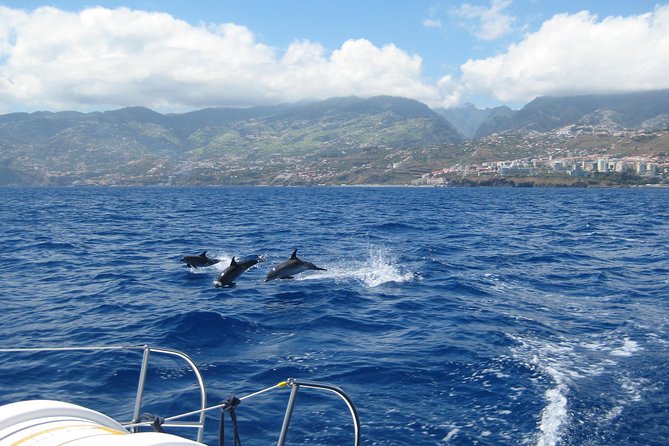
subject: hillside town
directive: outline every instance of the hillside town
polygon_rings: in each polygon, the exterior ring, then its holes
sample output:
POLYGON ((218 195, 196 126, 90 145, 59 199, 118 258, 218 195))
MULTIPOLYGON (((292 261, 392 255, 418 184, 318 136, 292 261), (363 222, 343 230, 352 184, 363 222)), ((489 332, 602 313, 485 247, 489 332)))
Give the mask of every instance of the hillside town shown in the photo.
MULTIPOLYGON (((504 147, 509 149, 501 153, 516 154, 526 151, 538 155, 474 163, 458 163, 451 166, 433 171, 412 181, 412 185, 448 185, 454 178, 527 177, 571 177, 577 179, 615 177, 619 179, 634 177, 649 183, 660 183, 669 180, 669 147, 665 146, 669 138, 669 131, 650 132, 646 131, 618 130, 571 126, 548 133, 534 134, 530 133, 521 138, 516 134, 511 135, 495 134, 480 142, 480 151, 485 147, 504 147), (593 136, 603 143, 599 146, 588 146, 584 141, 592 141, 593 136), (635 141, 639 144, 630 150, 630 141, 635 141), (632 156, 630 152, 640 152, 632 156)), ((475 159, 476 153, 470 158, 475 159)))

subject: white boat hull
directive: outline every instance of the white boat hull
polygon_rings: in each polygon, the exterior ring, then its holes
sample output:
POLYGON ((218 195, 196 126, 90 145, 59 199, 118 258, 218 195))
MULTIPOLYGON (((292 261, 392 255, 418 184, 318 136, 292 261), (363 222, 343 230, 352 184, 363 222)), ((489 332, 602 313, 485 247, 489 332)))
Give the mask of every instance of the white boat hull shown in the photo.
POLYGON ((201 446, 201 443, 170 434, 153 432, 131 433, 115 420, 99 412, 69 403, 49 400, 33 400, 8 404, 0 407, 0 446, 59 446, 67 444, 67 446, 201 446))

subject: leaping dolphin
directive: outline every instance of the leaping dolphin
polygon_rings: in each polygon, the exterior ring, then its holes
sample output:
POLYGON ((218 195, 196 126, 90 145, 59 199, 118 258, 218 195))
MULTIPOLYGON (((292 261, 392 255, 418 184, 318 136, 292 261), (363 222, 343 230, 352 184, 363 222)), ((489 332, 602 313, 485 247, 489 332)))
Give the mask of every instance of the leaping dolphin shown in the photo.
POLYGON ((223 271, 214 283, 214 287, 233 286, 235 280, 248 269, 263 260, 262 258, 258 257, 248 260, 237 262, 234 255, 229 266, 223 271))
POLYGON ((187 266, 196 268, 201 267, 205 267, 213 265, 219 262, 220 259, 211 258, 206 256, 206 250, 203 253, 197 256, 185 256, 180 259, 180 261, 186 263, 187 266))
POLYGON ((276 279, 292 279, 294 275, 309 270, 318 270, 325 271, 326 269, 318 267, 312 263, 303 261, 298 258, 296 254, 298 249, 295 249, 290 258, 271 268, 265 280, 267 282, 276 279))

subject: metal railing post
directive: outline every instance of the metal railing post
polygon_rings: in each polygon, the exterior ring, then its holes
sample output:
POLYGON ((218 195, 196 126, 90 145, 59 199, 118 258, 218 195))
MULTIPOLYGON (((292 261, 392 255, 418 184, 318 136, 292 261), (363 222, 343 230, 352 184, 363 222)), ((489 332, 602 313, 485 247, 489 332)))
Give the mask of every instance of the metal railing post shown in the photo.
MULTIPOLYGON (((143 396, 144 386, 148 369, 148 364, 150 352, 150 349, 148 345, 143 345, 143 358, 141 366, 138 385, 135 404, 133 415, 133 422, 137 422, 139 421, 142 402, 143 396)), ((133 432, 139 432, 139 426, 131 428, 133 432)))
POLYGON ((278 441, 277 446, 283 446, 285 442, 286 437, 292 414, 295 405, 298 389, 299 391, 299 385, 295 384, 290 379, 288 384, 292 386, 291 392, 285 414, 283 424, 281 429, 280 436, 278 441))
POLYGON ((354 441, 354 446, 359 446, 361 438, 359 417, 356 409, 350 397, 340 388, 329 384, 305 381, 299 381, 291 378, 290 384, 297 386, 301 386, 306 388, 319 389, 331 392, 339 396, 347 405, 351 415, 354 427, 354 432, 355 436, 354 441))
POLYGON ((186 362, 191 368, 194 373, 200 389, 200 393, 201 405, 199 421, 198 423, 197 442, 202 442, 206 417, 206 391, 204 381, 198 368, 194 361, 187 355, 181 352, 174 350, 158 348, 152 348, 151 350, 155 353, 159 353, 177 356, 186 362))

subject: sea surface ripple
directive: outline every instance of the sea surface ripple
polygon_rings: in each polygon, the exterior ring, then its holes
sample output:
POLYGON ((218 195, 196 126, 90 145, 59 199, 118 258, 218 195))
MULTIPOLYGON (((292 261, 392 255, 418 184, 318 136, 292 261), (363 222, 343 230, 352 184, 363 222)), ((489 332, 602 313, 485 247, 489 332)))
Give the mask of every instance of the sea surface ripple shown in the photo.
MULTIPOLYGON (((0 347, 149 345, 180 350, 190 355, 203 372, 211 405, 233 394, 241 397, 291 377, 334 384, 346 390, 359 409, 363 445, 663 445, 669 436, 669 189, 487 189, 338 187, 283 188, 0 188, 0 300, 0 347), (288 258, 295 248, 299 257, 328 270, 303 272, 291 280, 263 281, 270 267, 288 258), (258 255, 266 259, 238 278, 235 288, 215 288, 211 283, 231 260, 258 255), (207 268, 188 268, 178 259, 205 251, 222 262, 207 268)), ((0 354, 0 404, 31 398, 60 398, 130 421, 141 356, 125 352, 61 353, 0 354)), ((287 444, 351 445, 350 418, 340 399, 302 389, 287 444)), ((157 358, 147 378, 146 411, 166 416, 192 409, 198 397, 188 366, 170 358, 157 358)), ((237 410, 243 444, 275 444, 289 391, 279 390, 244 402, 237 410)), ((210 414, 205 441, 216 445, 219 413, 210 414)))

